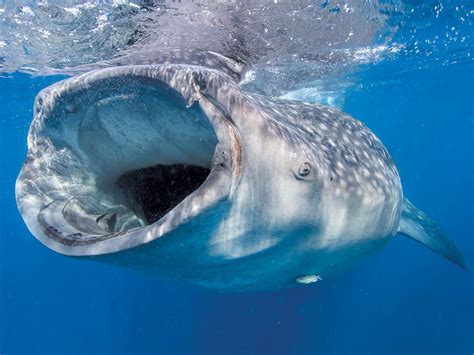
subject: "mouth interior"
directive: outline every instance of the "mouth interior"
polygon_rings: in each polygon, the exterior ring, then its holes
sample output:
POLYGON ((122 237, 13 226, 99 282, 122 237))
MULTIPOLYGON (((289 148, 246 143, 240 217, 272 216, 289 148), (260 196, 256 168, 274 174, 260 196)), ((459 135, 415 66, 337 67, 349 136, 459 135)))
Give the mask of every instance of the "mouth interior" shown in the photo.
POLYGON ((118 186, 127 194, 132 204, 141 210, 147 223, 152 224, 168 213, 190 194, 202 185, 210 173, 210 168, 198 166, 180 164, 164 165, 159 164, 154 166, 131 171, 119 177, 117 181, 118 186))
POLYGON ((114 81, 99 83, 93 88, 66 101, 51 119, 45 120, 49 137, 57 152, 51 158, 53 165, 58 166, 53 172, 68 202, 62 210, 62 215, 67 222, 81 232, 103 234, 125 231, 153 224, 171 211, 184 200, 197 193, 212 171, 212 162, 218 141, 216 134, 205 113, 196 104, 188 108, 184 101, 164 88, 122 77, 120 82, 114 81))

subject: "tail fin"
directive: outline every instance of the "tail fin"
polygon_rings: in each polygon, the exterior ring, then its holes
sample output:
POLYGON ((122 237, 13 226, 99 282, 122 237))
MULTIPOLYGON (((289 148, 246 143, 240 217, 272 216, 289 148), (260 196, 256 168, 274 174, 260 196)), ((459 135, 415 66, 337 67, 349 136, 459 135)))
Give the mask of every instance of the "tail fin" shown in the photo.
POLYGON ((403 204, 402 216, 399 228, 399 232, 412 239, 431 249, 442 256, 451 261, 466 271, 468 270, 465 260, 461 252, 445 234, 441 229, 439 225, 433 221, 423 212, 418 209, 409 201, 405 197, 403 204))

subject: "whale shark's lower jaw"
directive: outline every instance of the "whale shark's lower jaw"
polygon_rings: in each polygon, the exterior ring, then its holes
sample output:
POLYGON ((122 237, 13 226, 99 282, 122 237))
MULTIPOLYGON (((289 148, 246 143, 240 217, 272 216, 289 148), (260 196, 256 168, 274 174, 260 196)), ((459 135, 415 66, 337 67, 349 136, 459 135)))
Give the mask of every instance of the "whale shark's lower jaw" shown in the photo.
POLYGON ((17 182, 16 190, 19 209, 32 233, 47 246, 63 254, 85 256, 111 253, 148 243, 163 236, 227 198, 236 172, 236 158, 240 153, 237 135, 232 123, 216 110, 210 114, 203 105, 175 90, 176 85, 189 86, 195 83, 174 78, 174 89, 155 73, 159 71, 163 72, 163 67, 143 66, 104 69, 60 82, 42 91, 36 99, 34 120, 30 130, 28 156, 17 182))

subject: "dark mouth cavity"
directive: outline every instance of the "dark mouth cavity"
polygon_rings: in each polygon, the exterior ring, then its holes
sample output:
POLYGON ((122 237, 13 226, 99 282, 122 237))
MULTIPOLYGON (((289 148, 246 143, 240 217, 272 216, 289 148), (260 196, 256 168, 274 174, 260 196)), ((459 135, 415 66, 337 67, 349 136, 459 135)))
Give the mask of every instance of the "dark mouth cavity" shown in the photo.
POLYGON ((148 224, 152 224, 164 216, 201 185, 202 185, 210 173, 211 169, 198 166, 180 164, 164 165, 158 164, 158 165, 130 171, 119 177, 117 184, 122 191, 127 195, 132 205, 141 210, 144 217, 148 224))

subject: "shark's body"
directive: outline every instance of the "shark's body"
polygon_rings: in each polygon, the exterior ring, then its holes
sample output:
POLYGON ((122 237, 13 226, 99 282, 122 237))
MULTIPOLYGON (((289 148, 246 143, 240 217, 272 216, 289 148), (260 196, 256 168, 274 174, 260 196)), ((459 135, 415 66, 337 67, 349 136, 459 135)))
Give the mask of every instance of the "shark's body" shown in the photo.
POLYGON ((349 266, 382 247, 400 231, 466 268, 461 254, 432 221, 404 199, 397 170, 384 146, 366 126, 350 116, 332 108, 270 98, 241 91, 237 83, 241 69, 237 63, 210 52, 197 60, 180 57, 154 64, 135 60, 129 65, 110 66, 68 79, 43 90, 36 99, 35 116, 30 132, 28 157, 17 181, 17 204, 30 230, 43 243, 61 254, 92 258, 187 280, 204 286, 223 289, 270 289, 314 282, 349 266))

